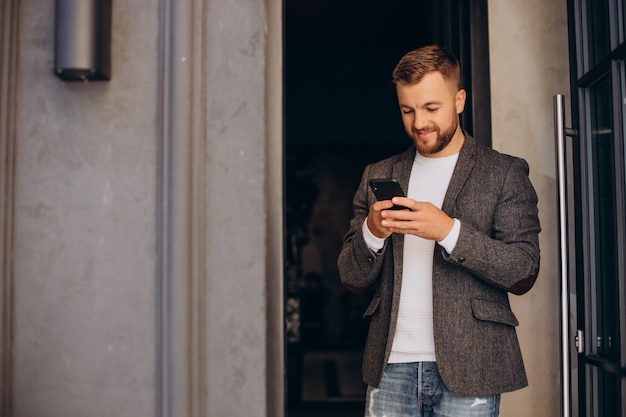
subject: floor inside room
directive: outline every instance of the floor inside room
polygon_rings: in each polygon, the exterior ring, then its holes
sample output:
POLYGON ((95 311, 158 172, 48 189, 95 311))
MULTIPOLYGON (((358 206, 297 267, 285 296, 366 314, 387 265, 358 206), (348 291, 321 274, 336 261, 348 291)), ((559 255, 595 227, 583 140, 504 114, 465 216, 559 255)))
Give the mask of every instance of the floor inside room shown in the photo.
POLYGON ((360 372, 362 352, 354 350, 316 351, 304 353, 302 360, 302 373, 301 402, 292 405, 287 413, 287 417, 308 417, 319 416, 330 417, 339 416, 344 417, 363 416, 366 385, 362 381, 360 372))

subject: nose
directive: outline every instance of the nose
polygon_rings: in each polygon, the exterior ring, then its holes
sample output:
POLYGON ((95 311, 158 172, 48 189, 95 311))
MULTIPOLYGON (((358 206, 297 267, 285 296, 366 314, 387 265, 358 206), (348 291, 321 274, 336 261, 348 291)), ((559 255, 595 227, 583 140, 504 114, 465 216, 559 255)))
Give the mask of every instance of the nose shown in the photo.
POLYGON ((423 114, 419 111, 415 111, 413 114, 413 121, 412 125, 415 130, 422 130, 427 127, 427 124, 426 119, 423 114))

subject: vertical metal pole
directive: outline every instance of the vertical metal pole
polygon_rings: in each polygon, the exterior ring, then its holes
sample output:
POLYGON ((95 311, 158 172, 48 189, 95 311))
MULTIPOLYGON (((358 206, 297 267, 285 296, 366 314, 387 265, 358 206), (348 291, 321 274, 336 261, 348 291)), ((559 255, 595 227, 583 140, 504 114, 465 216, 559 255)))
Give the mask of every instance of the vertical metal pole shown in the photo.
POLYGON ((571 417, 571 399, 570 344, 569 301, 568 247, 567 224, 567 208, 565 150, 565 136, 576 136, 575 130, 565 128, 564 95, 558 94, 553 97, 554 109, 557 179, 559 215, 560 271, 560 300, 561 314, 560 319, 561 341, 562 409, 562 417, 571 417))

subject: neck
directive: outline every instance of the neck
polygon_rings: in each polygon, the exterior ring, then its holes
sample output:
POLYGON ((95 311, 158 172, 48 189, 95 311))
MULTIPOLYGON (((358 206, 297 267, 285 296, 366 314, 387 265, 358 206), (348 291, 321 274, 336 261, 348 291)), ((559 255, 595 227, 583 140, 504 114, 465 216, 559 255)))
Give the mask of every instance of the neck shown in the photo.
POLYGON ((441 156, 448 156, 453 155, 459 153, 464 143, 465 139, 465 135, 459 125, 452 139, 446 148, 442 152, 447 154, 441 156))

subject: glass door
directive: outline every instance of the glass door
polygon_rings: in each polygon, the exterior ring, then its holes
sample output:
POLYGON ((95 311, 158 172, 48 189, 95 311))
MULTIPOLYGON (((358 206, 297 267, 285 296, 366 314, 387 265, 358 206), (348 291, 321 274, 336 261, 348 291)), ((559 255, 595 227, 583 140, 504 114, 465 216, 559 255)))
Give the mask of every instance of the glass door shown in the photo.
POLYGON ((571 327, 574 331, 576 347, 571 362, 572 416, 599 417, 626 417, 626 296, 625 261, 626 249, 625 216, 625 167, 626 75, 624 61, 626 57, 625 26, 626 0, 569 0, 572 96, 571 101, 572 124, 578 135, 569 143, 573 175, 573 196, 569 214, 574 229, 570 235, 570 274, 572 317, 571 327))

